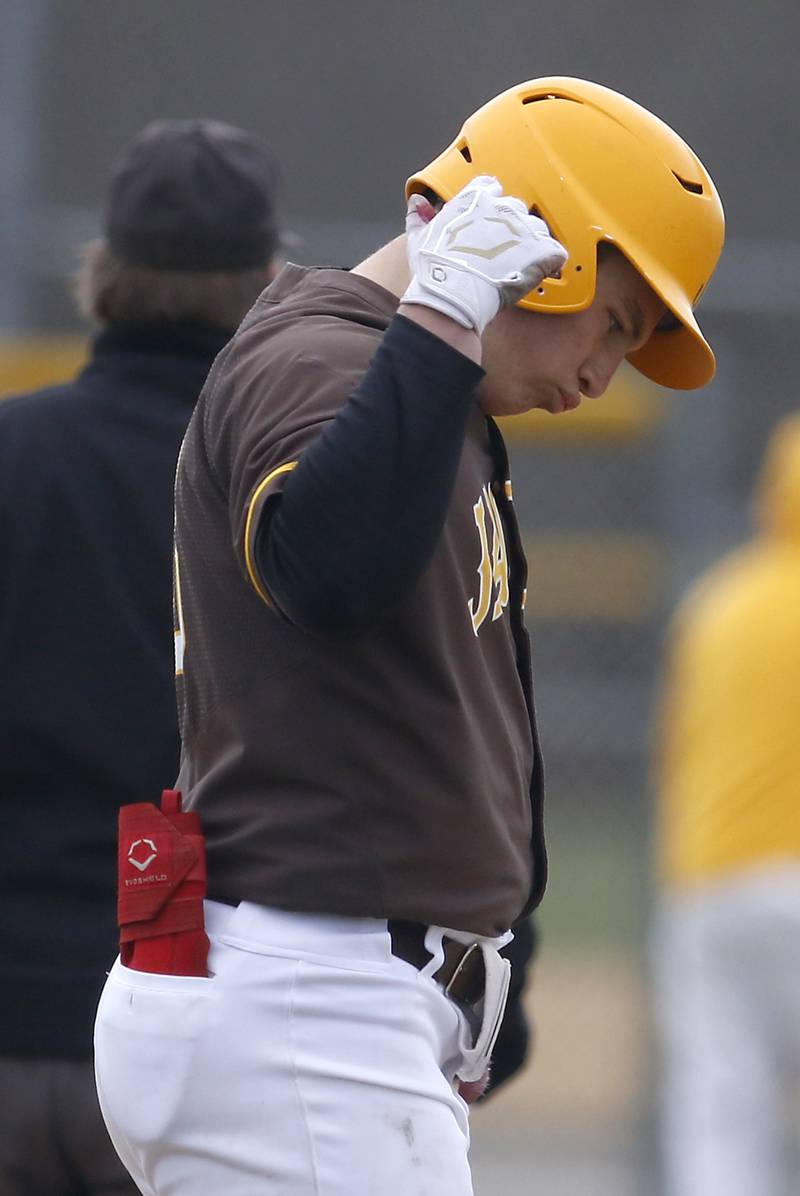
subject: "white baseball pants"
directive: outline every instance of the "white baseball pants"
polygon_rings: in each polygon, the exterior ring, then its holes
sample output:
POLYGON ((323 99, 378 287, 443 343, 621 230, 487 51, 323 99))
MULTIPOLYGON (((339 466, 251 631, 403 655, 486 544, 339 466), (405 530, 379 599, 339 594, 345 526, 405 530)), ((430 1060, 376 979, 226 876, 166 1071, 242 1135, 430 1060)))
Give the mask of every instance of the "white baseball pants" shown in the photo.
POLYGON ((208 901, 206 922, 211 942, 208 979, 143 974, 114 963, 100 1002, 95 1029, 96 1074, 101 1108, 116 1149, 144 1196, 447 1196, 470 1196, 472 1190, 467 1157, 469 1142, 467 1107, 452 1085, 459 1062, 458 1034, 462 1016, 433 980, 391 954, 386 922, 281 912, 246 903, 235 909, 208 901))

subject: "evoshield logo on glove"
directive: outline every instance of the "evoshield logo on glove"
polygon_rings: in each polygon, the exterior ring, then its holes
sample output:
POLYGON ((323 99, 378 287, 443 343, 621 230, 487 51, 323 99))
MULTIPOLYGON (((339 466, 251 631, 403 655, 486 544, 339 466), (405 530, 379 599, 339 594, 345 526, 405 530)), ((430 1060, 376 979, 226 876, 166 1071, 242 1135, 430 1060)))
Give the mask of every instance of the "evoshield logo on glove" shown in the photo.
POLYGON ((504 224, 513 235, 512 239, 504 241, 492 247, 484 247, 462 244, 455 240, 457 234, 472 224, 472 219, 465 220, 462 224, 453 225, 447 235, 447 249, 451 251, 475 255, 488 260, 492 260, 507 250, 515 247, 520 241, 525 231, 518 225, 512 225, 510 219, 502 217, 485 217, 486 223, 504 224))

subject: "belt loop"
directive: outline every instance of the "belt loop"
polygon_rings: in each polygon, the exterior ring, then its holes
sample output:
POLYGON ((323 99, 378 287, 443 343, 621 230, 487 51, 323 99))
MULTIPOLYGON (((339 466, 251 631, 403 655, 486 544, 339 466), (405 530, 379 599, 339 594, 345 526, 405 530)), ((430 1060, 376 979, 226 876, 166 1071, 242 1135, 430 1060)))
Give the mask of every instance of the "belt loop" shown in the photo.
POLYGON ((424 942, 425 947, 432 957, 430 961, 420 970, 420 974, 426 977, 434 977, 445 962, 444 945, 443 946, 444 930, 440 927, 432 925, 427 927, 424 942))

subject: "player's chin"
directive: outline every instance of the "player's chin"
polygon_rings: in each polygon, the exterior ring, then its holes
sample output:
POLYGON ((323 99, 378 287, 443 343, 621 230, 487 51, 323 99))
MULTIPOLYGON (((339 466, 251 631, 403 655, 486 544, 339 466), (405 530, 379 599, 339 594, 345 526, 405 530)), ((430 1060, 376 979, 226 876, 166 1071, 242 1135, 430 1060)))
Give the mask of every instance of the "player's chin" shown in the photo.
POLYGON ((550 415, 559 415, 564 409, 563 405, 559 400, 557 395, 550 395, 541 399, 534 403, 530 404, 527 410, 538 410, 550 415))
POLYGON ((495 417, 510 417, 527 414, 536 409, 551 410, 548 400, 540 395, 531 395, 526 393, 514 395, 504 394, 501 398, 491 395, 482 396, 479 392, 479 402, 485 414, 495 417))

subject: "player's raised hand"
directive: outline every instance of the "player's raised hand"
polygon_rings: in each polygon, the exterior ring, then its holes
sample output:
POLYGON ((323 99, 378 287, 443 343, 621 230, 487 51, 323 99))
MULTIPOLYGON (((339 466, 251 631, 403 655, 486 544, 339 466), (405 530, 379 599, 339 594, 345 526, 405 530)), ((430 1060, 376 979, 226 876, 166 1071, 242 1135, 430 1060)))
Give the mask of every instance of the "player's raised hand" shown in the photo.
POLYGON ((406 221, 407 250, 412 277, 401 303, 419 304, 437 310, 480 334, 503 306, 513 304, 541 283, 542 278, 559 273, 568 258, 567 250, 552 237, 544 220, 529 214, 523 200, 504 195, 500 182, 492 176, 477 176, 436 213, 427 199, 417 194, 410 196, 406 221))

